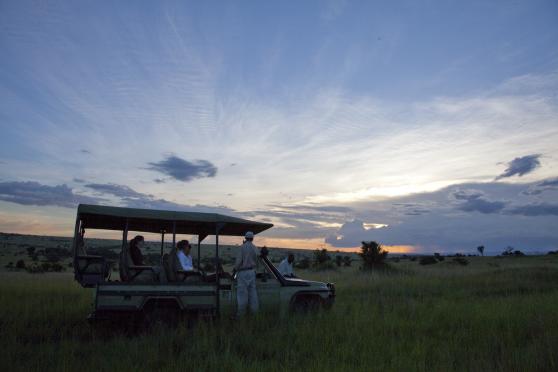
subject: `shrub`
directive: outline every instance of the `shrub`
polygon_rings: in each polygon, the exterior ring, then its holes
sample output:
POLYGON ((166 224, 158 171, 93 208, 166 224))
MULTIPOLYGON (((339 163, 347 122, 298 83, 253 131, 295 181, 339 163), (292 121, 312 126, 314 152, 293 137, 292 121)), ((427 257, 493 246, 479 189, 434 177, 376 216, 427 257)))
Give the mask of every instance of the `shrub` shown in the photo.
POLYGON ((328 270, 335 269, 335 264, 330 260, 323 262, 314 264, 313 269, 319 271, 324 270, 328 270))
POLYGON ((18 269, 25 269, 26 266, 24 260, 18 260, 16 263, 16 264, 15 268, 18 269))
POLYGON ((42 265, 33 264, 33 265, 26 267, 26 271, 30 273, 42 273, 44 272, 44 268, 43 270, 42 265))
POLYGON ((336 255, 335 260, 336 265, 339 267, 342 265, 343 261, 343 257, 340 255, 336 255))
POLYGON ((299 269, 308 269, 310 266, 310 261, 308 257, 305 257, 299 261, 295 262, 295 267, 299 269))
POLYGON ((431 256, 420 257, 419 264, 421 265, 425 265, 436 264, 438 261, 435 257, 431 256))
POLYGON ((5 268, 12 269, 14 268, 13 262, 9 262, 6 266, 5 264, 5 268))
POLYGON ((504 256, 509 256, 513 255, 514 248, 510 246, 508 246, 502 253, 501 255, 504 256))
POLYGON ((350 267, 352 261, 350 256, 347 255, 343 257, 343 262, 345 267, 350 267))
POLYGON ((366 270, 371 269, 378 266, 382 266, 384 263, 384 261, 388 254, 388 251, 384 250, 380 244, 374 241, 367 242, 363 241, 359 255, 363 259, 363 264, 362 268, 366 270))
POLYGON ((65 269, 61 264, 57 263, 53 263, 52 265, 51 263, 51 271, 56 272, 66 271, 65 270, 65 269))
POLYGON ((468 265, 469 261, 465 258, 461 257, 455 257, 457 258, 453 258, 453 262, 455 262, 463 266, 468 265))
POLYGON ((434 258, 439 261, 444 261, 445 257, 444 259, 444 256, 443 256, 438 253, 434 253, 434 258))

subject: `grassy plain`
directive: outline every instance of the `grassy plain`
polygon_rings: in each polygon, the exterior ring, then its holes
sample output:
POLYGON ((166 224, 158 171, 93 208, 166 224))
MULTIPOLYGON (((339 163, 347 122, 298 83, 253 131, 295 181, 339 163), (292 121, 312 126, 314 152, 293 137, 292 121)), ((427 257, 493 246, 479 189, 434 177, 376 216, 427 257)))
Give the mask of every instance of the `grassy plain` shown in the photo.
POLYGON ((178 370, 309 371, 375 370, 412 371, 484 371, 488 370, 517 371, 533 370, 550 371, 558 369, 558 255, 533 257, 471 258, 468 266, 457 265, 449 260, 428 267, 406 260, 390 264, 396 269, 388 274, 360 272, 355 265, 333 271, 299 271, 301 277, 336 282, 338 297, 332 310, 314 315, 302 315, 281 319, 272 314, 263 314, 237 322, 224 319, 212 324, 203 322, 189 330, 185 326, 132 336, 120 331, 101 332, 90 327, 84 319, 92 307, 93 291, 80 288, 69 273, 28 274, 21 272, 4 272, 0 274, 0 369, 5 371, 26 370, 86 371, 91 370, 122 371, 178 370))

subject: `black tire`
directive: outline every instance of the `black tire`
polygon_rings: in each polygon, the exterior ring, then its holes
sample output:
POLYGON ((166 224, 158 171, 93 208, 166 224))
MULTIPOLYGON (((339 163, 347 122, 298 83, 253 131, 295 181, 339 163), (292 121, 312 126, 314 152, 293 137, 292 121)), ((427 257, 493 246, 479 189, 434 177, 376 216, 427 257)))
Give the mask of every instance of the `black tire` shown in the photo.
POLYGON ((141 321, 144 329, 165 328, 176 328, 180 319, 180 311, 178 307, 167 303, 158 303, 154 302, 143 308, 141 321))
POLYGON ((322 302, 320 298, 316 296, 298 296, 294 301, 292 305, 292 312, 299 314, 305 314, 314 313, 320 310, 322 306, 322 302))

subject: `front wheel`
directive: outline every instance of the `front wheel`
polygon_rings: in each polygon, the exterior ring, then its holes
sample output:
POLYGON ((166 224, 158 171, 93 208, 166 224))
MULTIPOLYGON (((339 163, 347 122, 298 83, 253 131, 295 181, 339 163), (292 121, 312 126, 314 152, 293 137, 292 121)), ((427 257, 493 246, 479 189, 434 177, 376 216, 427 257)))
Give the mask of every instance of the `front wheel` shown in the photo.
POLYGON ((292 310, 294 313, 301 314, 315 313, 321 309, 322 305, 321 299, 314 296, 302 296, 297 298, 296 298, 292 305, 292 310))

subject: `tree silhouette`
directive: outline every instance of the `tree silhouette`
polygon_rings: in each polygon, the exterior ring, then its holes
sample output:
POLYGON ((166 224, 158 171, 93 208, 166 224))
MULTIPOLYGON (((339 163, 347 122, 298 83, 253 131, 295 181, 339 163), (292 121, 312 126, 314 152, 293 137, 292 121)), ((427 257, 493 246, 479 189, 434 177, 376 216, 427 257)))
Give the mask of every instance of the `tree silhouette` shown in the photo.
POLYGON ((482 245, 477 247, 477 251, 483 256, 484 256, 484 246, 482 245))
POLYGON ((374 241, 366 242, 364 241, 362 242, 361 251, 359 254, 363 260, 363 269, 371 269, 383 265, 385 259, 389 251, 384 250, 380 244, 374 241))

